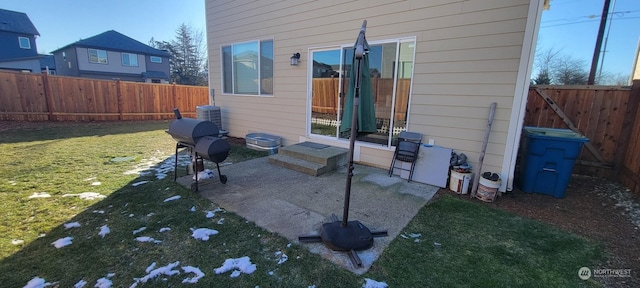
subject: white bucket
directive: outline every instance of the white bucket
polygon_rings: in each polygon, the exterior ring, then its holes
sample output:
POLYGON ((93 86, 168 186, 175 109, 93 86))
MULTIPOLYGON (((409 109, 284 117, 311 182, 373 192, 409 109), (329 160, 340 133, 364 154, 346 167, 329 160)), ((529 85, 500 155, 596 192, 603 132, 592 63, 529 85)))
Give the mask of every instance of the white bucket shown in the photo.
POLYGON ((498 189, 501 185, 501 180, 493 181, 483 178, 485 177, 480 177, 479 185, 476 194, 476 198, 483 201, 488 202, 493 202, 497 194, 498 189))
POLYGON ((449 189, 454 192, 460 194, 468 194, 470 180, 473 178, 473 174, 469 172, 470 173, 462 173, 451 170, 451 174, 449 184, 449 189))

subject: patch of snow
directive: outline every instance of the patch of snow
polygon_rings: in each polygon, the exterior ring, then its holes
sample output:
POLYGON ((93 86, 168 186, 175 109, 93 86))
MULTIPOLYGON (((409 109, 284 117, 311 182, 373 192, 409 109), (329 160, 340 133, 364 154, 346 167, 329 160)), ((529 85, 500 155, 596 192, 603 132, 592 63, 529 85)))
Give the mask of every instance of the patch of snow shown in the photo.
POLYGON ((76 228, 81 227, 80 223, 76 222, 71 222, 69 223, 65 223, 63 224, 65 228, 65 229, 76 228))
POLYGON ((175 195, 177 196, 173 196, 165 199, 163 202, 167 202, 177 200, 181 198, 181 196, 179 195, 175 195))
POLYGON ((51 284, 53 283, 46 282, 45 279, 41 278, 40 278, 36 276, 27 283, 24 287, 25 288, 41 288, 49 286, 53 285, 51 284))
POLYGON ((224 220, 226 219, 224 218, 220 218, 217 222, 218 225, 222 225, 224 220))
POLYGON ((21 239, 12 239, 11 244, 15 245, 19 245, 24 243, 25 241, 21 239))
POLYGON ((160 233, 166 232, 171 230, 171 229, 167 227, 164 227, 160 229, 159 230, 160 233))
MULTIPOLYGON (((205 169, 205 170, 198 172, 197 177, 198 180, 202 180, 206 179, 213 178, 215 175, 213 171, 209 169, 205 169)), ((195 175, 191 178, 194 180, 196 179, 196 175, 195 175)))
POLYGON ((29 195, 28 199, 41 198, 49 198, 52 196, 48 193, 44 192, 34 192, 30 197, 29 195))
POLYGON ((288 256, 284 253, 280 251, 277 251, 275 255, 280 257, 277 258, 279 258, 277 264, 280 265, 287 261, 288 260, 288 256))
POLYGON ((195 206, 191 206, 193 207, 188 211, 195 212, 196 210, 195 206))
POLYGON ((292 244, 290 243, 289 243, 285 246, 288 248, 290 248, 292 244))
POLYGON ((97 181, 96 182, 92 182, 91 185, 94 186, 100 186, 101 184, 101 182, 97 181))
POLYGON ((131 185, 131 186, 136 187, 140 185, 146 184, 147 183, 151 181, 138 181, 140 182, 136 182, 132 184, 131 185))
POLYGON ((609 197, 613 199, 617 202, 614 206, 619 207, 625 210, 624 214, 628 215, 632 223, 636 226, 640 228, 640 204, 635 201, 629 189, 622 190, 620 189, 611 189, 615 190, 609 194, 609 197))
POLYGON ((199 268, 191 266, 182 266, 181 268, 183 269, 185 273, 194 273, 195 275, 194 277, 190 277, 186 278, 181 282, 183 283, 189 283, 193 284, 199 282, 197 281, 206 275, 199 269, 199 268))
MULTIPOLYGON (((148 271, 145 272, 149 273, 141 278, 133 278, 136 282, 130 287, 135 287, 134 285, 138 286, 137 285, 137 283, 145 283, 149 280, 157 277, 161 275, 170 276, 172 276, 181 273, 177 270, 173 270, 174 268, 178 266, 180 262, 176 260, 176 262, 148 271)), ((151 266, 155 267, 155 261, 151 266)))
POLYGON ((408 235, 412 238, 418 238, 422 236, 422 234, 420 233, 412 233, 408 235))
POLYGON ((11 185, 15 185, 18 183, 14 180, 11 180, 7 182, 11 185))
POLYGON ((268 274, 271 276, 273 276, 274 272, 273 271, 269 271, 268 274))
POLYGON ((192 237, 198 240, 206 241, 209 240, 209 236, 218 234, 218 231, 213 229, 204 228, 200 228, 196 229, 191 228, 192 232, 192 237))
POLYGON ((146 236, 143 236, 135 238, 136 241, 141 242, 152 242, 157 244, 162 242, 161 240, 157 240, 151 237, 146 236))
POLYGON ((66 238, 61 238, 51 243, 55 248, 59 248, 58 249, 69 245, 72 244, 73 237, 64 237, 66 238))
POLYGON ((74 197, 76 196, 84 200, 92 200, 105 198, 106 196, 96 192, 82 192, 84 193, 74 194, 65 194, 61 196, 64 197, 74 197))
POLYGON ((103 214, 106 212, 103 210, 94 210, 91 212, 99 214, 103 214))
POLYGON ((150 273, 150 271, 154 270, 155 266, 156 267, 157 264, 158 263, 154 262, 148 266, 145 270, 146 273, 150 273))
POLYGON ((130 219, 131 218, 135 216, 133 213, 132 213, 128 215, 130 219))
MULTIPOLYGON (((168 156, 163 155, 163 153, 159 151, 156 151, 155 155, 148 159, 142 159, 140 163, 136 164, 134 168, 123 173, 126 175, 137 174, 141 176, 153 175, 155 173, 157 179, 161 179, 165 178, 168 173, 174 171, 175 161, 175 154, 168 156)), ((182 154, 178 154, 178 166, 188 166, 191 162, 191 158, 189 154, 184 153, 182 154)))
POLYGON ((257 269, 255 264, 251 263, 250 259, 247 255, 243 257, 226 259, 222 266, 214 269, 215 274, 220 274, 225 273, 229 271, 234 270, 231 275, 232 278, 238 277, 242 273, 248 274, 252 274, 257 269))
POLYGON ((81 280, 77 282, 74 286, 74 288, 81 288, 85 287, 85 286, 88 282, 82 279, 81 280))
POLYGON ((384 282, 379 282, 375 280, 367 278, 365 278, 365 284, 363 284, 362 288, 387 288, 388 286, 388 284, 384 282))
POLYGON ((137 234, 146 230, 147 227, 142 227, 133 231, 133 235, 137 234))
POLYGON ((206 214, 206 218, 212 218, 216 216, 214 215, 218 212, 223 212, 225 211, 221 208, 219 207, 211 211, 204 211, 208 214, 206 214))
POLYGON ((103 238, 108 234, 110 233, 110 228, 106 225, 104 225, 100 227, 100 232, 97 234, 103 238))
POLYGON ((149 213, 145 216, 150 217, 151 217, 156 214, 152 212, 149 213))
POLYGON ((98 279, 96 285, 93 287, 98 288, 111 288, 113 284, 113 282, 112 281, 108 279, 103 277, 103 278, 98 279))

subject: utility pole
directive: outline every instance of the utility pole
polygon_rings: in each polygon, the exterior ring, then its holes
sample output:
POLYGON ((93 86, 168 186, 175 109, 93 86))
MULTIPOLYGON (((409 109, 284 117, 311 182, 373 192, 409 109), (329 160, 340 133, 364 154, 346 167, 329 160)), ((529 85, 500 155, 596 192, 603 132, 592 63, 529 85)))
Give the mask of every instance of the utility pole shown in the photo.
POLYGON ((608 15, 609 14, 610 0, 604 0, 604 4, 603 11, 601 17, 600 25, 594 50, 591 67, 588 79, 588 85, 594 85, 595 79, 602 43, 608 15))

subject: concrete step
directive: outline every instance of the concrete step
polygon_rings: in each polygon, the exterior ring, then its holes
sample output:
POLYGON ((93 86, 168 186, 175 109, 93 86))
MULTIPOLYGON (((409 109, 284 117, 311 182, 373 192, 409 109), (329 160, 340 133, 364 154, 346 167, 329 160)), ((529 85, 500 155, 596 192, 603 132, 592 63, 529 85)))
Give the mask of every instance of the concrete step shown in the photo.
POLYGON ((283 147, 278 150, 278 154, 269 156, 269 162, 273 164, 314 176, 318 176, 336 169, 339 167, 346 165, 347 159, 348 149, 313 143, 305 142, 283 147))
POLYGON ((296 158, 329 166, 334 168, 346 165, 348 149, 313 143, 305 143, 300 143, 280 148, 277 153, 296 158))
POLYGON ((301 159, 289 156, 282 154, 275 154, 268 157, 268 163, 280 166, 285 168, 303 173, 314 176, 319 176, 332 170, 329 166, 322 164, 301 159))

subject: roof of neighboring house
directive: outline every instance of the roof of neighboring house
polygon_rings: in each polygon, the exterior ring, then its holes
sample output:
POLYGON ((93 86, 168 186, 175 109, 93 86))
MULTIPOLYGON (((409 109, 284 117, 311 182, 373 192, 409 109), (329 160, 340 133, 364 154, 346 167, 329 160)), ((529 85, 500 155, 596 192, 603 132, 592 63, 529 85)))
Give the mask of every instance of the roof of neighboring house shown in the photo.
POLYGON ((152 55, 163 56, 169 57, 169 55, 166 51, 153 48, 118 32, 113 30, 110 30, 103 33, 75 42, 53 51, 53 53, 71 46, 77 46, 82 47, 129 52, 152 55))
POLYGON ((38 56, 41 56, 40 61, 41 68, 43 68, 43 69, 47 67, 50 69, 55 69, 55 60, 53 55, 45 55, 41 54, 38 56))
POLYGON ((39 33, 29 18, 26 13, 13 11, 2 9, 0 9, 0 31, 4 31, 18 33, 33 35, 40 35, 39 33))
POLYGON ((155 78, 166 79, 168 80, 169 78, 164 72, 160 71, 146 71, 148 72, 143 72, 142 75, 145 78, 155 78))

